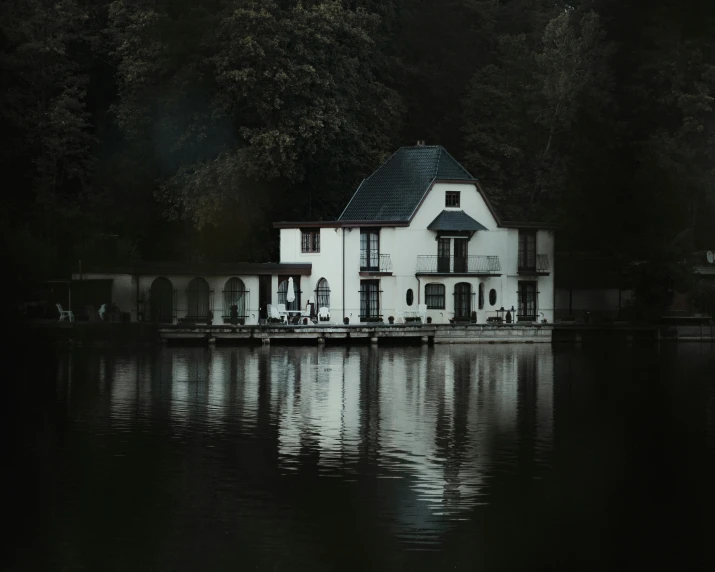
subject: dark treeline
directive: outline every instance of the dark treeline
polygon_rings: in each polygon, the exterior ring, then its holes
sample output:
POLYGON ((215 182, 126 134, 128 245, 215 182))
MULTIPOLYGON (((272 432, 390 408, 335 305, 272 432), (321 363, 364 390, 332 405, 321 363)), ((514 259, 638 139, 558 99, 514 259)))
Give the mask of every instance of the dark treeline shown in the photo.
POLYGON ((560 223, 558 249, 608 253, 625 260, 672 261, 683 253, 715 245, 715 11, 712 0, 583 0, 202 0, 17 0, 2 2, 0 21, 2 167, 6 181, 2 213, 4 246, 18 284, 75 269, 78 262, 123 262, 133 259, 262 261, 276 258, 272 220, 334 219, 358 183, 398 147, 421 139, 444 146, 480 179, 505 218, 545 220, 560 223))

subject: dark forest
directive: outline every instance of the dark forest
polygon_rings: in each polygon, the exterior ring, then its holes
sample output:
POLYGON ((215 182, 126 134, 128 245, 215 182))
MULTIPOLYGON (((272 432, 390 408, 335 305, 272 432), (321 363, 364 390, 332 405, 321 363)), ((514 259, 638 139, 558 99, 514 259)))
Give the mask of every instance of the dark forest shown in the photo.
POLYGON ((79 261, 123 264, 131 260, 275 261, 277 236, 270 223, 280 220, 323 220, 336 218, 359 182, 399 147, 419 140, 442 145, 477 177, 504 218, 557 223, 559 251, 607 254, 623 261, 649 262, 651 273, 664 272, 687 253, 714 247, 715 238, 715 8, 712 0, 573 0, 303 0, 19 0, 3 2, 0 11, 1 158, 5 181, 2 214, 3 247, 10 260, 11 282, 19 289, 31 282, 70 273, 79 261))

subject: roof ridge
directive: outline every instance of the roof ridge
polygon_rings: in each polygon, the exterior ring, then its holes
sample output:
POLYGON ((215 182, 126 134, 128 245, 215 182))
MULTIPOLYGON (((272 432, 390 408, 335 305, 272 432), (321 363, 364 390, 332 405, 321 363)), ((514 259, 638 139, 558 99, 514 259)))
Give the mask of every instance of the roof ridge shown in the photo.
POLYGON ((460 168, 463 172, 471 178, 471 180, 479 180, 471 174, 467 169, 448 152, 445 148, 440 145, 441 150, 460 168))

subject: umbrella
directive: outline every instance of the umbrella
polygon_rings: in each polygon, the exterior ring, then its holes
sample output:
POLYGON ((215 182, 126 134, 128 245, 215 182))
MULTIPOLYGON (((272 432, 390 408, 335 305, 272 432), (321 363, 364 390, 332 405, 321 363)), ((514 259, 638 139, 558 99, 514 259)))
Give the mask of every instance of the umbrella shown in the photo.
POLYGON ((293 282, 293 278, 289 276, 287 290, 286 299, 288 303, 291 303, 295 301, 295 294, 293 282))

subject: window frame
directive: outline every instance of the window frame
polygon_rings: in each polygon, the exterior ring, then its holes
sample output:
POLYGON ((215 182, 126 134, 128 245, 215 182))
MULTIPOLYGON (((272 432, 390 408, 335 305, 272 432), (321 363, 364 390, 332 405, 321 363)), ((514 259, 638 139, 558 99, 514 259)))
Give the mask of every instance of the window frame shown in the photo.
POLYGON ((301 252, 307 254, 315 254, 320 253, 320 228, 316 229, 301 229, 301 252))
POLYGON ((360 230, 360 271, 370 271, 377 272, 380 268, 380 228, 365 228, 360 230))
POLYGON ((427 309, 442 310, 446 309, 446 288, 444 284, 438 283, 427 283, 425 286, 425 302, 427 309), (441 289, 441 293, 437 292, 430 292, 431 289, 441 289), (438 304, 441 299, 441 305, 438 304))
POLYGON ((445 208, 461 208, 461 191, 448 190, 445 194, 445 208), (456 204, 449 204, 454 203, 456 204))

